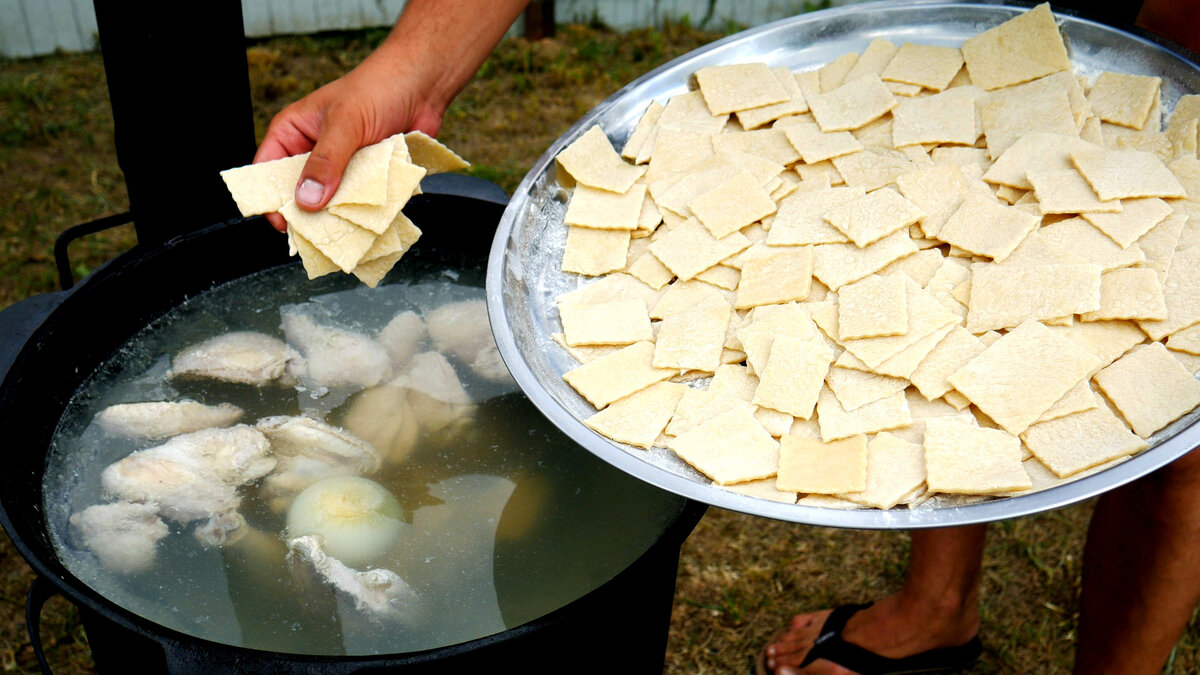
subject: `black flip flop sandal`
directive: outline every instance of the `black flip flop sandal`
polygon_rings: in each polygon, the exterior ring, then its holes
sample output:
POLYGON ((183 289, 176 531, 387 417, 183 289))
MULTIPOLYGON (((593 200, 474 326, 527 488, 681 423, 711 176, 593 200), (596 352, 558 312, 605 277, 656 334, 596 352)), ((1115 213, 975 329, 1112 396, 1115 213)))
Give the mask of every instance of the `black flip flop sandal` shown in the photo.
POLYGON ((840 636, 849 618, 859 611, 869 607, 869 603, 844 605, 834 609, 824 623, 814 645, 799 667, 804 667, 819 659, 827 660, 862 675, 901 675, 925 673, 945 673, 958 671, 971 665, 977 660, 982 650, 981 642, 977 636, 959 646, 934 649, 904 658, 888 658, 846 641, 840 636))

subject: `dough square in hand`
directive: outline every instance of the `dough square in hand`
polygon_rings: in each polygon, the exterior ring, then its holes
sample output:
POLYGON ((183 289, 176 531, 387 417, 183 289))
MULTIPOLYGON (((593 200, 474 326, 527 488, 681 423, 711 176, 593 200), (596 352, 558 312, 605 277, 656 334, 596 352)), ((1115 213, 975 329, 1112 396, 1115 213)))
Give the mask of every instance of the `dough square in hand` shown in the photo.
POLYGON ((857 436, 830 443, 798 436, 784 435, 780 441, 778 473, 776 484, 779 490, 828 495, 865 490, 866 486, 867 443, 865 436, 857 436))
POLYGON ((749 174, 743 171, 737 173, 734 177, 720 184, 690 201, 687 206, 701 223, 718 239, 735 232, 759 220, 776 212, 777 206, 768 192, 749 174))
POLYGON ((652 365, 655 344, 644 340, 583 364, 565 373, 563 379, 594 406, 601 410, 613 402, 660 381, 666 380, 678 374, 678 368, 658 368, 652 365))
POLYGON ((897 104, 896 100, 877 75, 867 75, 846 83, 833 90, 812 98, 809 102, 811 112, 823 131, 829 132, 854 130, 867 124, 891 111, 897 104))
POLYGON ((1151 110, 1158 101, 1161 79, 1157 77, 1117 73, 1105 71, 1098 76, 1087 94, 1093 113, 1102 121, 1140 130, 1144 128, 1151 110))
POLYGON ((413 194, 418 191, 420 182, 427 172, 424 168, 410 163, 402 143, 396 143, 387 172, 387 198, 383 205, 371 205, 351 203, 329 205, 327 211, 381 235, 394 221, 413 194))
POLYGON ((584 422, 586 426, 615 441, 642 448, 650 448, 666 426, 680 400, 689 389, 686 385, 672 382, 659 382, 613 403, 584 422))
POLYGON ((860 248, 879 240, 916 222, 924 214, 918 207, 891 188, 883 188, 869 193, 862 197, 832 209, 825 214, 825 220, 845 234, 860 248))
POLYGON ((980 195, 970 194, 939 230, 937 235, 938 239, 963 249, 975 255, 986 256, 997 262, 1004 260, 1040 223, 1039 217, 1020 208, 1010 207, 980 195))
POLYGON ((301 173, 310 153, 304 154, 232 168, 219 172, 242 215, 247 216, 276 212, 285 204, 293 200, 296 187, 301 173))
POLYGON ((566 342, 571 346, 590 345, 623 345, 654 338, 648 314, 644 302, 636 298, 611 302, 588 304, 566 304, 559 307, 566 342))
POLYGON ((820 342, 779 334, 772 342, 766 364, 759 376, 759 383, 751 403, 806 419, 811 416, 826 375, 834 358, 830 350, 820 342))
POLYGON ((958 48, 941 46, 904 43, 880 75, 882 80, 916 85, 936 91, 944 90, 963 65, 963 56, 958 48))
POLYGON ((1042 4, 997 26, 965 40, 961 49, 967 70, 974 85, 988 91, 1028 81, 1061 71, 1070 70, 1071 64, 1062 37, 1048 4, 1042 4))
POLYGON ((695 73, 696 82, 710 113, 715 116, 789 101, 791 96, 768 66, 763 63, 745 63, 730 65, 710 66, 702 68, 695 73))
POLYGON ((646 172, 646 168, 633 165, 626 162, 616 153, 603 130, 597 125, 591 128, 559 153, 556 159, 558 163, 578 184, 622 194, 626 193, 641 176, 646 172))
POLYGON ((1006 334, 980 354, 947 378, 949 383, 1004 429, 1013 434, 1021 433, 1098 365, 1099 359, 1095 354, 1038 322, 1027 320, 1006 334))
POLYGON ((324 210, 314 213, 302 210, 292 200, 280 207, 279 212, 287 221, 290 227, 296 228, 298 234, 346 273, 352 272, 359 262, 374 243, 378 235, 324 210))
POLYGON ((596 276, 621 270, 626 266, 630 237, 629 230, 611 230, 583 227, 568 227, 566 243, 563 256, 562 270, 588 276, 596 276))
POLYGON ((1138 435, 1145 439, 1200 404, 1200 383, 1167 350, 1161 343, 1154 342, 1134 349, 1095 375, 1096 383, 1138 435))
POLYGON ((748 261, 742 269, 735 299, 735 308, 742 309, 758 306, 804 300, 809 295, 812 279, 812 246, 786 246, 782 247, 768 247, 772 251, 763 257, 748 261))
POLYGON ((988 494, 1031 488, 1032 484, 1022 465, 1021 443, 1018 438, 1002 430, 983 428, 952 417, 938 417, 925 420, 924 439, 926 481, 931 491, 967 494, 988 494))
POLYGON ((1091 409, 1032 425, 1020 436, 1026 445, 1038 459, 1060 477, 1067 477, 1098 465, 1139 452, 1149 446, 1145 441, 1130 431, 1122 421, 1105 405, 1099 405, 1091 409))
POLYGON ((413 164, 423 167, 431 174, 453 171, 470 167, 470 163, 435 139, 420 131, 411 131, 404 134, 404 139, 408 153, 413 164))
POLYGON ((1175 176, 1157 155, 1148 152, 1132 150, 1110 150, 1097 148, 1080 150, 1071 153, 1072 162, 1100 198, 1105 200, 1147 197, 1174 198, 1187 198, 1186 192, 1175 176))
POLYGON ((372 145, 362 147, 351 156, 337 189, 327 204, 327 208, 343 204, 361 204, 379 206, 386 203, 388 196, 388 168, 392 160, 396 137, 391 137, 372 145))
POLYGON ((690 218, 666 233, 650 245, 650 251, 681 280, 688 280, 712 266, 750 246, 752 242, 739 232, 735 232, 720 238, 714 237, 696 218, 690 218))
POLYGON ((902 335, 908 332, 908 310, 905 277, 900 275, 879 276, 873 275, 844 286, 839 291, 838 316, 839 340, 873 337, 902 335))
POLYGON ((639 221, 646 196, 646 185, 636 184, 623 194, 592 188, 579 183, 574 190, 563 221, 568 225, 605 229, 632 230, 639 228, 639 221))
POLYGON ((755 419, 751 413, 743 409, 734 409, 725 412, 671 440, 667 446, 682 459, 715 482, 724 485, 771 477, 776 474, 779 464, 779 444, 755 419))
POLYGON ((1062 169, 1043 171, 1031 169, 1026 172, 1027 178, 1037 198, 1038 208, 1042 214, 1068 214, 1094 212, 1116 213, 1122 210, 1121 199, 1100 200, 1080 173, 1072 169, 1062 169))
POLYGON ((869 441, 866 448, 866 487, 863 491, 843 493, 842 497, 863 505, 883 509, 889 509, 898 504, 909 494, 923 486, 926 477, 924 451, 922 444, 908 441, 887 432, 880 432, 869 441))

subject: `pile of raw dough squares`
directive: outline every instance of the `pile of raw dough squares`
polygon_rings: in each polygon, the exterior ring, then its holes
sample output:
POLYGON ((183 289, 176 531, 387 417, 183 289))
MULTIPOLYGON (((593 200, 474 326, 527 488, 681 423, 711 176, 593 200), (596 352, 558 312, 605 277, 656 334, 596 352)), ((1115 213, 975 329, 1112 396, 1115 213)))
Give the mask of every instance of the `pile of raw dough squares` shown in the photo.
POLYGON ((761 498, 840 508, 959 503, 1025 493, 1101 470, 1147 448, 1147 439, 1200 402, 1200 160, 1197 155, 1200 96, 1183 96, 1163 131, 1158 78, 1107 72, 1093 78, 1075 74, 1053 15, 1043 4, 954 48, 874 40, 861 54, 848 54, 814 71, 796 73, 758 63, 708 66, 695 73, 695 90, 650 105, 619 154, 596 126, 557 155, 560 176, 573 191, 565 213, 564 272, 582 276, 579 288, 556 298, 563 331, 552 337, 579 362, 563 379, 598 410, 585 424, 613 440, 639 448, 666 447, 724 488, 761 498))
POLYGON ((459 169, 470 166, 465 160, 422 132, 396 135, 359 150, 352 156, 337 190, 325 208, 315 213, 304 211, 294 203, 294 190, 310 153, 226 170, 221 175, 243 216, 280 212, 288 223, 289 253, 299 254, 310 280, 338 270, 353 274, 370 287, 375 287, 422 233, 401 211, 410 198, 419 192, 420 181, 426 174, 459 169))

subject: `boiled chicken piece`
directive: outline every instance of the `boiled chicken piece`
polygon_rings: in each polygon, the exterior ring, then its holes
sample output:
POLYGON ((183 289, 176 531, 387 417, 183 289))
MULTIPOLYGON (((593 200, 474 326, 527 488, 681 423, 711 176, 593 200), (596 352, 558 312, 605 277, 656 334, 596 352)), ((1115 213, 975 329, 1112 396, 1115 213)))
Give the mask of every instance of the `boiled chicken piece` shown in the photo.
POLYGON ((94 421, 107 433, 114 436, 160 440, 177 435, 214 427, 227 427, 237 422, 244 413, 239 407, 224 403, 213 407, 189 400, 119 404, 111 406, 98 413, 94 421))
POLYGON ((264 479, 264 490, 274 510, 282 510, 287 508, 295 494, 319 480, 333 476, 371 474, 381 467, 380 455, 373 445, 350 432, 305 416, 274 416, 258 420, 256 426, 269 440, 277 461, 276 469, 264 479))
POLYGON ((441 353, 429 351, 415 355, 401 374, 388 385, 410 389, 407 399, 414 414, 426 431, 438 432, 455 423, 469 419, 474 410, 474 405, 448 360, 441 353))
POLYGON ((312 317, 300 312, 285 312, 282 316, 282 325, 287 341, 296 347, 304 357, 303 367, 292 368, 292 373, 313 386, 335 387, 350 385, 361 387, 375 386, 389 377, 392 371, 388 352, 378 341, 360 333, 317 323, 312 317))
POLYGON ((377 620, 410 621, 417 615, 419 598, 416 592, 396 573, 386 569, 379 568, 366 571, 358 571, 327 555, 322 548, 320 538, 314 535, 306 535, 288 541, 289 552, 287 558, 298 584, 312 587, 320 583, 331 585, 338 595, 352 601, 355 608, 377 620))
POLYGON ((374 446, 381 454, 384 462, 395 465, 403 461, 415 447, 421 431, 421 425, 408 401, 408 389, 400 386, 384 385, 365 390, 356 397, 342 421, 348 429, 374 446))
POLYGON ((189 347, 174 358, 169 376, 185 378, 205 378, 261 386, 275 384, 290 386, 294 383, 289 372, 289 367, 294 367, 301 356, 280 339, 262 333, 243 331, 224 334, 189 347))
POLYGON ((436 348, 441 352, 451 354, 470 367, 480 376, 496 382, 513 382, 501 359, 491 331, 486 302, 482 300, 469 300, 444 305, 429 313, 426 319, 429 334, 436 348))
POLYGON ((389 354, 394 369, 398 370, 404 367, 416 352, 420 344, 427 336, 426 324, 416 312, 406 311, 396 315, 379 333, 377 339, 389 354))
POLYGON ((236 488, 264 476, 275 467, 276 461, 270 454, 270 444, 263 434, 245 424, 224 429, 208 429, 176 436, 162 445, 135 452, 104 469, 101 475, 102 485, 108 493, 125 500, 158 505, 161 516, 180 522, 205 519, 237 509, 241 502, 236 488))
POLYGON ((168 526, 158 517, 156 505, 122 501, 116 503, 96 505, 74 514, 69 519, 72 529, 72 537, 81 547, 91 551, 105 569, 120 574, 131 574, 145 571, 151 568, 155 560, 157 542, 168 534, 168 526))
POLYGON ((247 529, 247 523, 243 515, 234 509, 222 513, 214 514, 206 521, 196 526, 193 533, 197 540, 202 544, 208 547, 220 547, 237 542, 245 533, 247 529))

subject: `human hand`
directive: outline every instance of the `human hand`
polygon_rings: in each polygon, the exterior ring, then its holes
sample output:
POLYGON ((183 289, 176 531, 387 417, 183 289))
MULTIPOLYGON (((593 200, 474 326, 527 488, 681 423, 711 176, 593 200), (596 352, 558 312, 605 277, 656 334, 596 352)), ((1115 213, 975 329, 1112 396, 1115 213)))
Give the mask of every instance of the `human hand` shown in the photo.
MULTIPOLYGON (((309 212, 323 208, 336 191, 350 157, 361 147, 372 144, 398 133, 416 129, 434 136, 440 128, 445 105, 426 96, 427 87, 405 71, 387 51, 380 49, 346 75, 325 85, 303 98, 290 104, 273 118, 254 158, 255 163, 287 157, 311 151, 298 182, 295 195, 297 206, 309 212)), ((280 214, 273 213, 266 216, 276 230, 286 231, 286 223, 280 214)))

